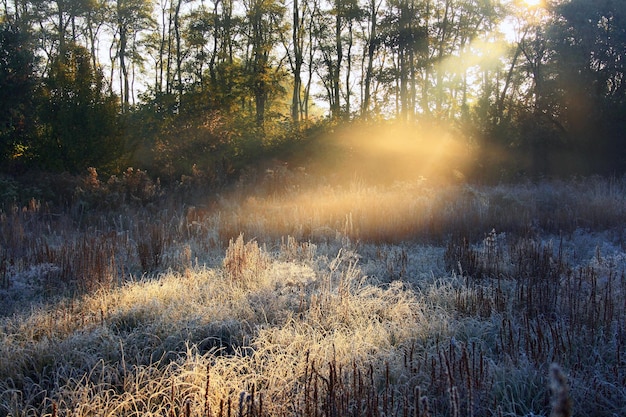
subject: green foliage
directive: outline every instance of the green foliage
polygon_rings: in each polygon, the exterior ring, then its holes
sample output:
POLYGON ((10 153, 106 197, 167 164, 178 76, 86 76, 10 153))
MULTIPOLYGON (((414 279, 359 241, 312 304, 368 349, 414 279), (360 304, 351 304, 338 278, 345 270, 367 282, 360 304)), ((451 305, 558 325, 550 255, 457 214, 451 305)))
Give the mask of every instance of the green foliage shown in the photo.
POLYGON ((323 123, 301 123, 297 126, 288 118, 282 117, 276 112, 269 112, 263 124, 259 127, 255 112, 249 110, 246 105, 250 100, 249 93, 240 89, 243 78, 236 74, 221 74, 231 87, 223 85, 214 91, 210 85, 205 91, 192 91, 185 94, 182 102, 178 103, 174 94, 143 98, 147 102, 126 116, 128 137, 133 154, 130 164, 149 171, 152 176, 160 178, 166 183, 178 182, 209 187, 223 186, 243 170, 272 158, 290 158, 304 155, 307 151, 305 144, 324 130, 323 123), (217 103, 218 97, 225 97, 225 103, 217 103), (231 96, 227 99, 229 87, 231 96))
POLYGON ((58 171, 80 172, 91 166, 100 167, 110 166, 123 152, 118 122, 118 103, 115 96, 105 92, 102 75, 99 70, 92 67, 90 54, 83 48, 77 45, 69 45, 65 53, 54 60, 48 75, 44 81, 40 92, 41 106, 41 136, 35 147, 38 161, 43 168, 58 171))
POLYGON ((15 171, 23 163, 30 151, 30 147, 34 132, 35 113, 34 102, 34 92, 37 81, 34 71, 36 61, 29 35, 25 33, 16 25, 3 21, 0 26, 0 169, 4 171, 15 171))
POLYGON ((196 117, 180 115, 165 123, 156 137, 154 145, 154 158, 159 174, 165 178, 176 179, 184 175, 190 175, 195 172, 203 172, 209 181, 223 181, 229 173, 229 165, 233 155, 233 150, 231 144, 231 134, 229 127, 221 114, 216 112, 196 117))
POLYGON ((0 204, 5 205, 6 203, 11 204, 15 203, 19 196, 19 191, 20 185, 14 178, 1 176, 0 179, 0 204))

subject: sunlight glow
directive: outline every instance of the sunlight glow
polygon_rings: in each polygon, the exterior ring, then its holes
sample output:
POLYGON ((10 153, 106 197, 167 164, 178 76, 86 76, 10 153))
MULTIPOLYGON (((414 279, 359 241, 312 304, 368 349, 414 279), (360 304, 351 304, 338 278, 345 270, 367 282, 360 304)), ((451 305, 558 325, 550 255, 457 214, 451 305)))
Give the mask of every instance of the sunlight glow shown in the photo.
POLYGON ((359 178, 377 183, 391 184, 395 182, 413 181, 420 177, 426 177, 432 180, 450 180, 453 171, 465 171, 469 162, 470 151, 467 144, 455 136, 451 129, 428 126, 417 126, 399 123, 388 123, 378 127, 368 126, 354 126, 338 131, 329 139, 338 154, 349 156, 341 159, 339 166, 332 167, 333 172, 349 180, 359 178))
POLYGON ((541 4, 541 0, 524 0, 524 4, 525 3, 527 7, 535 7, 540 5, 541 4))
POLYGON ((265 176, 255 188, 255 194, 242 196, 241 204, 219 214, 223 241, 235 237, 243 231, 248 236, 281 237, 292 236, 299 240, 323 240, 335 238, 338 233, 353 240, 390 242, 410 239, 433 229, 433 216, 446 212, 444 190, 457 190, 453 185, 462 185, 475 162, 471 146, 464 140, 458 138, 453 130, 424 125, 389 123, 377 127, 370 125, 339 129, 320 140, 319 146, 300 169, 278 164, 265 170, 265 176))
POLYGON ((510 4, 513 8, 513 13, 503 19, 498 27, 505 39, 510 42, 519 42, 521 37, 522 37, 523 27, 530 23, 538 24, 544 4, 543 0, 515 0, 510 4))

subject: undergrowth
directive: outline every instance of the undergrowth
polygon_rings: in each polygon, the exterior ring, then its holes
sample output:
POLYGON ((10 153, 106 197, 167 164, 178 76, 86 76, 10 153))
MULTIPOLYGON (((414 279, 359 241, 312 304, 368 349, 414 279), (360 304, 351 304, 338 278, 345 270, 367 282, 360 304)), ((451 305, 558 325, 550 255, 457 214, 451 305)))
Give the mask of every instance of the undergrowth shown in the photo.
POLYGON ((306 172, 269 171, 253 189, 241 183, 230 193, 208 196, 204 204, 183 205, 157 195, 158 185, 142 181, 142 173, 128 172, 128 178, 104 185, 93 171, 84 181, 71 206, 64 209, 31 199, 26 205, 7 206, 0 214, 0 282, 3 299, 0 322, 0 415, 23 416, 101 415, 236 416, 565 416, 574 415, 607 416, 626 415, 626 311, 624 253, 624 181, 599 179, 490 187, 462 185, 430 186, 426 180, 382 189, 358 181, 342 187, 295 180, 306 172), (104 198, 114 187, 119 197, 104 198))

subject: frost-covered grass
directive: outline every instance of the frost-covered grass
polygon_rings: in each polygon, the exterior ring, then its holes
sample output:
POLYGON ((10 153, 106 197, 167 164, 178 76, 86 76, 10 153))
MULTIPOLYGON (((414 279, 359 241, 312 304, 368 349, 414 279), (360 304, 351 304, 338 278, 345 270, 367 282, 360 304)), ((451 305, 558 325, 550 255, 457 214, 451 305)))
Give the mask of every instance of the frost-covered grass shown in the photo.
POLYGON ((52 213, 37 205, 0 213, 0 280, 3 301, 0 322, 0 415, 25 416, 57 415, 330 416, 503 416, 570 415, 609 416, 626 415, 626 292, 625 259, 626 181, 597 179, 488 187, 458 185, 432 186, 425 180, 382 188, 357 181, 341 187, 300 181, 301 172, 266 178, 253 188, 242 187, 191 207, 172 203, 107 211, 52 213))

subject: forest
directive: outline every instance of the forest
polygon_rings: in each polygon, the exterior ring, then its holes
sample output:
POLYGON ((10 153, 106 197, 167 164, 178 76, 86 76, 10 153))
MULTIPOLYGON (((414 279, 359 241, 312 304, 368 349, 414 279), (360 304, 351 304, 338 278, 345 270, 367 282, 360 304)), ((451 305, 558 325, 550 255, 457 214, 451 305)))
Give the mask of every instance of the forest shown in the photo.
POLYGON ((384 126, 390 123, 406 125, 419 140, 422 132, 438 128, 441 136, 453 136, 473 157, 462 172, 465 177, 488 182, 594 174, 615 175, 626 170, 626 89, 624 78, 626 43, 625 3, 620 0, 525 1, 455 0, 336 0, 332 1, 230 0, 3 0, 0 22, 0 155, 2 172, 16 174, 34 170, 83 174, 90 166, 107 175, 119 174, 133 166, 168 184, 187 176, 202 176, 204 181, 220 185, 238 175, 243 167, 270 158, 287 159, 313 152, 307 147, 340 126, 384 126))

